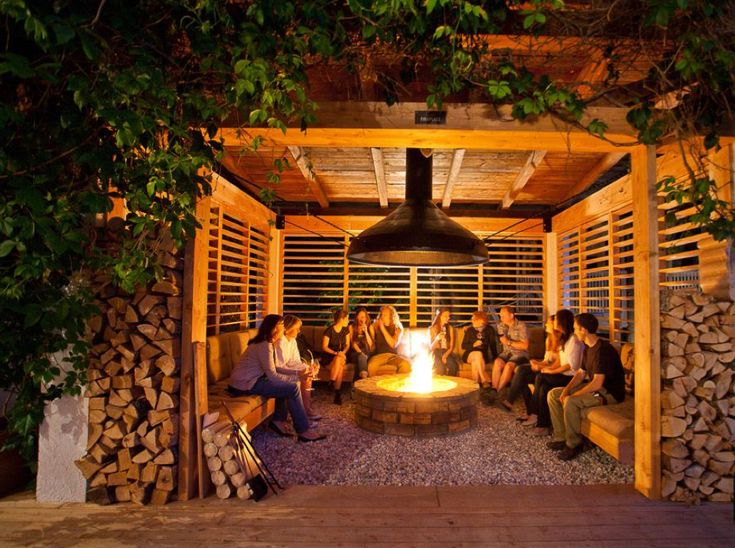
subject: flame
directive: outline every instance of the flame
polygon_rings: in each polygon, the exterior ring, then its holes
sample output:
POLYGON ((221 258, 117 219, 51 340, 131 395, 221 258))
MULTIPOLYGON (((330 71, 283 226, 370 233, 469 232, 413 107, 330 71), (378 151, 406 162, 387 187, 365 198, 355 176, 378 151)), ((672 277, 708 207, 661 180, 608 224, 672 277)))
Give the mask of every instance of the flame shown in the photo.
POLYGON ((421 393, 428 393, 433 391, 433 361, 428 351, 421 351, 412 361, 412 369, 410 375, 405 381, 402 391, 421 393))

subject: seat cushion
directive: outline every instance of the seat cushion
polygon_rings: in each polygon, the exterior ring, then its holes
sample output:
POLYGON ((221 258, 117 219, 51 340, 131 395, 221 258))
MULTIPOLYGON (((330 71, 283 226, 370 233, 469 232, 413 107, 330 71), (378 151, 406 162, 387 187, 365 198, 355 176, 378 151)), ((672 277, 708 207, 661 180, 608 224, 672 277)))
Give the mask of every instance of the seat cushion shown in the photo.
POLYGON ((584 410, 582 414, 583 418, 594 424, 612 435, 620 439, 633 439, 634 435, 634 402, 632 398, 627 398, 623 403, 595 407, 584 410))
POLYGON ((228 380, 226 379, 209 386, 208 392, 209 408, 209 412, 224 411, 221 407, 221 402, 224 401, 235 415, 239 417, 247 415, 259 406, 265 405, 267 399, 260 396, 254 395, 233 397, 227 392, 228 380))

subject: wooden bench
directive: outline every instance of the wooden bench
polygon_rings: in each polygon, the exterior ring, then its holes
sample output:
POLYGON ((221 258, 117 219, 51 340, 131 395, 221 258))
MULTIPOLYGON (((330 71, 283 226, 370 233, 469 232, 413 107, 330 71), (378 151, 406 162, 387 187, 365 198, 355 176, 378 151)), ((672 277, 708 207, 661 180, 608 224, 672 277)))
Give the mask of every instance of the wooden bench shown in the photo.
POLYGON ((275 407, 274 399, 254 395, 233 397, 226 390, 231 372, 244 352, 251 337, 258 332, 254 330, 228 333, 207 337, 207 384, 208 412, 220 412, 220 417, 223 421, 226 415, 221 405, 222 400, 226 402, 235 419, 246 427, 250 431, 260 424, 273 414, 275 407))

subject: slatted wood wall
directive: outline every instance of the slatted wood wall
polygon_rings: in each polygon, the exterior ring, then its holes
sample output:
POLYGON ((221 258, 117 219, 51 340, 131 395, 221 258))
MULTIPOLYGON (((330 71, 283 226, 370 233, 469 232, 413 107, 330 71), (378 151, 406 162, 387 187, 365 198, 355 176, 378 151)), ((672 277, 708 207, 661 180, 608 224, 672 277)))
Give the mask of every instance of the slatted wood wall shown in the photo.
POLYGON ((451 308, 456 322, 468 321, 472 312, 486 305, 494 309, 506 304, 515 305, 520 318, 532 324, 540 324, 543 312, 543 238, 497 238, 488 245, 491 262, 479 267, 425 268, 367 266, 348 263, 345 256, 350 237, 334 236, 319 237, 311 234, 287 234, 284 241, 284 261, 283 312, 297 314, 308 324, 317 325, 327 323, 334 309, 342 307, 352 310, 359 305, 365 305, 374 317, 383 303, 395 306, 403 323, 407 325, 429 325, 436 309, 445 306, 451 308))
MULTIPOLYGON (((696 212, 695 208, 687 203, 679 204, 675 201, 665 202, 661 200, 659 207, 659 241, 661 286, 674 289, 681 288, 699 288, 699 258, 698 243, 708 237, 702 230, 689 221, 689 217, 696 212), (675 222, 668 224, 664 222, 667 214, 671 218, 675 218, 675 222)), ((683 175, 678 179, 686 180, 689 175, 683 175)))
POLYGON ((209 213, 208 258, 207 334, 212 335, 232 331, 238 331, 254 327, 265 312, 267 300, 269 248, 270 229, 265 221, 249 218, 230 206, 213 201, 209 213))
POLYGON ((566 308, 575 313, 587 312, 596 316, 600 322, 599 333, 616 342, 632 341, 633 313, 633 256, 632 239, 634 234, 631 204, 615 211, 596 216, 560 234, 558 240, 559 269, 558 273, 560 302, 558 308, 566 308))

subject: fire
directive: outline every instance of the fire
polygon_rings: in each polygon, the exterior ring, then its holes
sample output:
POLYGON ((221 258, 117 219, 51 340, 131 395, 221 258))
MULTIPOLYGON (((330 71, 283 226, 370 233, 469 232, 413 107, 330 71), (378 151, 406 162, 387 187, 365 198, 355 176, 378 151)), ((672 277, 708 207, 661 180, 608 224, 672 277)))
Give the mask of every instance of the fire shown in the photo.
POLYGON ((422 394, 445 391, 456 387, 457 383, 445 377, 435 377, 433 373, 433 360, 428 348, 428 338, 424 337, 418 338, 418 336, 414 342, 421 350, 415 355, 412 361, 412 369, 410 375, 395 375, 378 382, 378 386, 388 390, 400 392, 408 392, 422 394))
POLYGON ((428 351, 423 351, 416 356, 412 362, 412 370, 405 382, 404 387, 402 391, 421 393, 428 393, 432 391, 433 387, 432 376, 433 378, 433 365, 431 357, 428 351))

